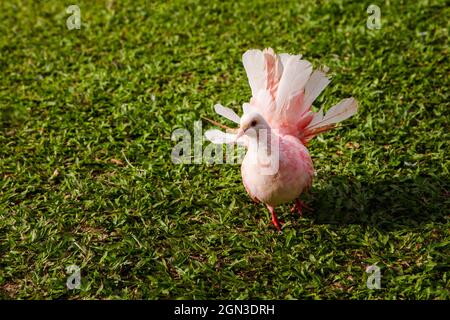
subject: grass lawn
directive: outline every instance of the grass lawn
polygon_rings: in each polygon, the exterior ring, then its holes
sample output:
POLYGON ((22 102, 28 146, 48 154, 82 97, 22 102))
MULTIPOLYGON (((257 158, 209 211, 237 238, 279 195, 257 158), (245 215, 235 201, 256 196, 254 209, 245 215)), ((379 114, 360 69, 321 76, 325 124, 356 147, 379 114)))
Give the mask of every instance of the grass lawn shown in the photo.
POLYGON ((448 19, 450 10, 445 1, 377 1, 381 9, 381 30, 369 30, 366 26, 370 1, 228 1, 170 1, 73 1, 81 10, 81 29, 68 30, 66 25, 68 1, 1 1, 0 13, 0 299, 165 299, 169 298, 280 299, 449 299, 450 276, 449 79, 448 19), (219 102, 241 113, 241 106, 251 95, 241 58, 246 49, 270 47, 279 52, 300 53, 316 67, 328 66, 333 80, 314 105, 328 107, 351 95, 360 101, 359 113, 340 128, 317 138, 309 145, 317 174, 310 194, 302 198, 315 210, 302 218, 290 213, 290 204, 278 209, 280 219, 286 222, 282 236, 271 225, 269 211, 262 205, 254 205, 241 183, 240 165, 176 164, 171 162, 172 132, 179 127, 194 131, 194 122, 204 116, 219 120, 212 107, 219 102), (66 267, 73 264, 81 268, 81 289, 68 290, 66 267), (367 289, 367 265, 380 266, 381 290, 367 289))

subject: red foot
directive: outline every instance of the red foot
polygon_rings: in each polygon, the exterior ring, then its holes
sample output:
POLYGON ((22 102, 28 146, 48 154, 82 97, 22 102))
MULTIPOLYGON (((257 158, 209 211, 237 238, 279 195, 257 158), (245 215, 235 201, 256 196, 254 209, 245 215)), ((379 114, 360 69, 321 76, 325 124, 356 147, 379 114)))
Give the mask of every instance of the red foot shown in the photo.
POLYGON ((272 218, 272 222, 279 232, 283 232, 281 230, 281 226, 279 220, 278 220, 276 215, 275 212, 274 208, 270 206, 267 206, 270 212, 271 212, 272 218))
POLYGON ((309 211, 313 211, 313 209, 300 200, 298 199, 295 200, 295 205, 292 209, 291 207, 291 212, 294 212, 296 209, 297 211, 302 218, 303 213, 302 210, 303 208, 309 211))

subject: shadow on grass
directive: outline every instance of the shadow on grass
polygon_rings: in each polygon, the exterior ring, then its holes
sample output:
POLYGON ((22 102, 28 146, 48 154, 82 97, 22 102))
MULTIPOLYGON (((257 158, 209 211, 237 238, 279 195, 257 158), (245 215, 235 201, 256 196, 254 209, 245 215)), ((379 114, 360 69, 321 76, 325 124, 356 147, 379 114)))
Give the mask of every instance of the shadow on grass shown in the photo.
POLYGON ((312 192, 307 202, 314 208, 314 212, 309 215, 320 224, 352 224, 371 225, 384 230, 401 227, 415 227, 432 222, 443 222, 450 211, 449 183, 450 179, 442 176, 434 177, 411 177, 369 181, 369 179, 360 181, 345 177, 335 176, 328 180, 324 187, 313 187, 312 192))

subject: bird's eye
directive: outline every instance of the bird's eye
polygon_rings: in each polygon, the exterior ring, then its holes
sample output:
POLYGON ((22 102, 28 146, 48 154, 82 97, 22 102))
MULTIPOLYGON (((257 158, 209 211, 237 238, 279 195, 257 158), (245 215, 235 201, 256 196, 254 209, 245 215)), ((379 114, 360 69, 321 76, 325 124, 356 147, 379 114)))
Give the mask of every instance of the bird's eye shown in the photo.
POLYGON ((251 122, 251 126, 253 126, 251 127, 256 126, 257 122, 258 121, 254 120, 251 122))

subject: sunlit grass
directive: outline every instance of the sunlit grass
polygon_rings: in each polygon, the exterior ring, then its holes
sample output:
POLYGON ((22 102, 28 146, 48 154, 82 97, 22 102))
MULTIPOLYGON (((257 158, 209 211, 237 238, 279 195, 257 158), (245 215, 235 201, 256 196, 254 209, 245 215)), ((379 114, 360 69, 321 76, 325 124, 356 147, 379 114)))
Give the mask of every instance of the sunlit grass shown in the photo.
POLYGON ((381 5, 382 29, 368 31, 366 7, 372 2, 284 1, 276 4, 263 1, 203 2, 181 2, 129 1, 76 1, 81 10, 81 30, 67 30, 64 2, 1 1, 0 8, 0 245, 0 298, 108 298, 135 298, 310 299, 314 298, 391 299, 449 299, 449 105, 448 19, 450 12, 444 1, 432 1, 427 6, 415 1, 393 1, 381 5), (272 46, 277 52, 300 53, 317 67, 329 66, 332 82, 315 104, 328 106, 351 95, 360 101, 360 112, 341 128, 316 139, 310 147, 317 174, 310 194, 303 197, 315 211, 301 218, 289 212, 289 206, 279 208, 280 217, 285 223, 283 236, 277 234, 263 205, 255 205, 245 193, 238 165, 174 165, 170 159, 173 129, 186 128, 193 133, 193 123, 202 117, 217 118, 211 106, 219 102, 240 112, 240 106, 251 97, 241 58, 246 49, 272 46), (365 267, 376 264, 382 269, 381 290, 367 290, 365 267), (65 267, 73 264, 81 266, 81 290, 67 290, 65 267))

